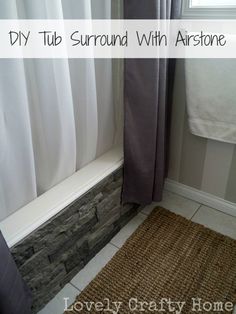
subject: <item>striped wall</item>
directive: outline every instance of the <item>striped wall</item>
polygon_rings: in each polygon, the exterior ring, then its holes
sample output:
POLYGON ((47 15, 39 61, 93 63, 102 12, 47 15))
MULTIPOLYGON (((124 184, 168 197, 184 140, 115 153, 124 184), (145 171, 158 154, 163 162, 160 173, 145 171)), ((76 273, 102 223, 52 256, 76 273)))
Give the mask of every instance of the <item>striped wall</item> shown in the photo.
POLYGON ((172 115, 171 138, 170 166, 168 177, 173 180, 209 193, 230 201, 236 203, 236 145, 215 141, 199 137, 191 134, 188 127, 186 107, 184 68, 184 60, 180 59, 177 64, 174 95, 174 99, 172 115))

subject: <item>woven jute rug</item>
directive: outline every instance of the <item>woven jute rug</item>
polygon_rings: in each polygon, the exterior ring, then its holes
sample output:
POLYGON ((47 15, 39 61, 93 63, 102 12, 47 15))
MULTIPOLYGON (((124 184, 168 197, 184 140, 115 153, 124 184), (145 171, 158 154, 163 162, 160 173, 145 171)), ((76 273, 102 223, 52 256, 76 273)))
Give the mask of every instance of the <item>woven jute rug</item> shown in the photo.
POLYGON ((147 313, 225 313, 232 313, 233 304, 236 300, 236 241, 172 213, 162 208, 156 208, 144 222, 128 240, 107 265, 77 298, 75 302, 66 313, 104 313, 108 314, 147 313))

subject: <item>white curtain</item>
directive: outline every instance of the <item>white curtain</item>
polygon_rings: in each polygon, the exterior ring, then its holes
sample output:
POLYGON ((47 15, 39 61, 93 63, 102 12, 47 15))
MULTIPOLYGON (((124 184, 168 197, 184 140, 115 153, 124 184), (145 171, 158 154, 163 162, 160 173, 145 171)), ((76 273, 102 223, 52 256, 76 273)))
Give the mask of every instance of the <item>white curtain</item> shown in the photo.
MULTIPOLYGON (((111 60, 76 59, 64 60, 41 59, 33 60, 34 59, 0 60, 0 220, 34 199, 108 150, 119 140, 122 126, 116 122, 120 120, 121 112, 113 98, 114 82, 113 64, 111 60)), ((15 19, 46 19, 63 18, 67 19, 78 18, 111 18, 111 0, 0 0, 0 18, 15 19)))

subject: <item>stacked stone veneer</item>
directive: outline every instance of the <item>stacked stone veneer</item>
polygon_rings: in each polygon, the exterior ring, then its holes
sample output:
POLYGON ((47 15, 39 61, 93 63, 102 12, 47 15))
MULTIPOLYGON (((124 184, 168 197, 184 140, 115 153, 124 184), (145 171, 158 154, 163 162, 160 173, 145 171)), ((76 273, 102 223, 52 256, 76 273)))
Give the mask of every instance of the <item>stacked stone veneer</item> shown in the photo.
POLYGON ((13 255, 20 272, 33 293, 33 313, 35 313, 40 309, 60 291, 63 286, 70 281, 79 270, 84 267, 87 262, 119 231, 121 227, 129 221, 139 210, 139 206, 134 204, 129 204, 122 206, 120 202, 122 179, 122 170, 119 169, 101 182, 88 192, 67 207, 11 249, 13 255))

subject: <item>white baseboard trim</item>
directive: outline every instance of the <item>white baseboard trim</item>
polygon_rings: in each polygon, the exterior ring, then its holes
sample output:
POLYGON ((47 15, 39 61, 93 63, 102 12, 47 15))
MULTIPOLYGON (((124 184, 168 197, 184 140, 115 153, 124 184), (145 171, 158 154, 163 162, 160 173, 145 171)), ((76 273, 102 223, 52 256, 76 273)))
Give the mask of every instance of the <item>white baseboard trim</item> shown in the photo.
POLYGON ((222 212, 236 217, 236 204, 223 199, 213 195, 205 192, 185 185, 170 179, 166 179, 165 186, 165 190, 175 193, 192 200, 202 204, 209 207, 214 208, 222 212))

